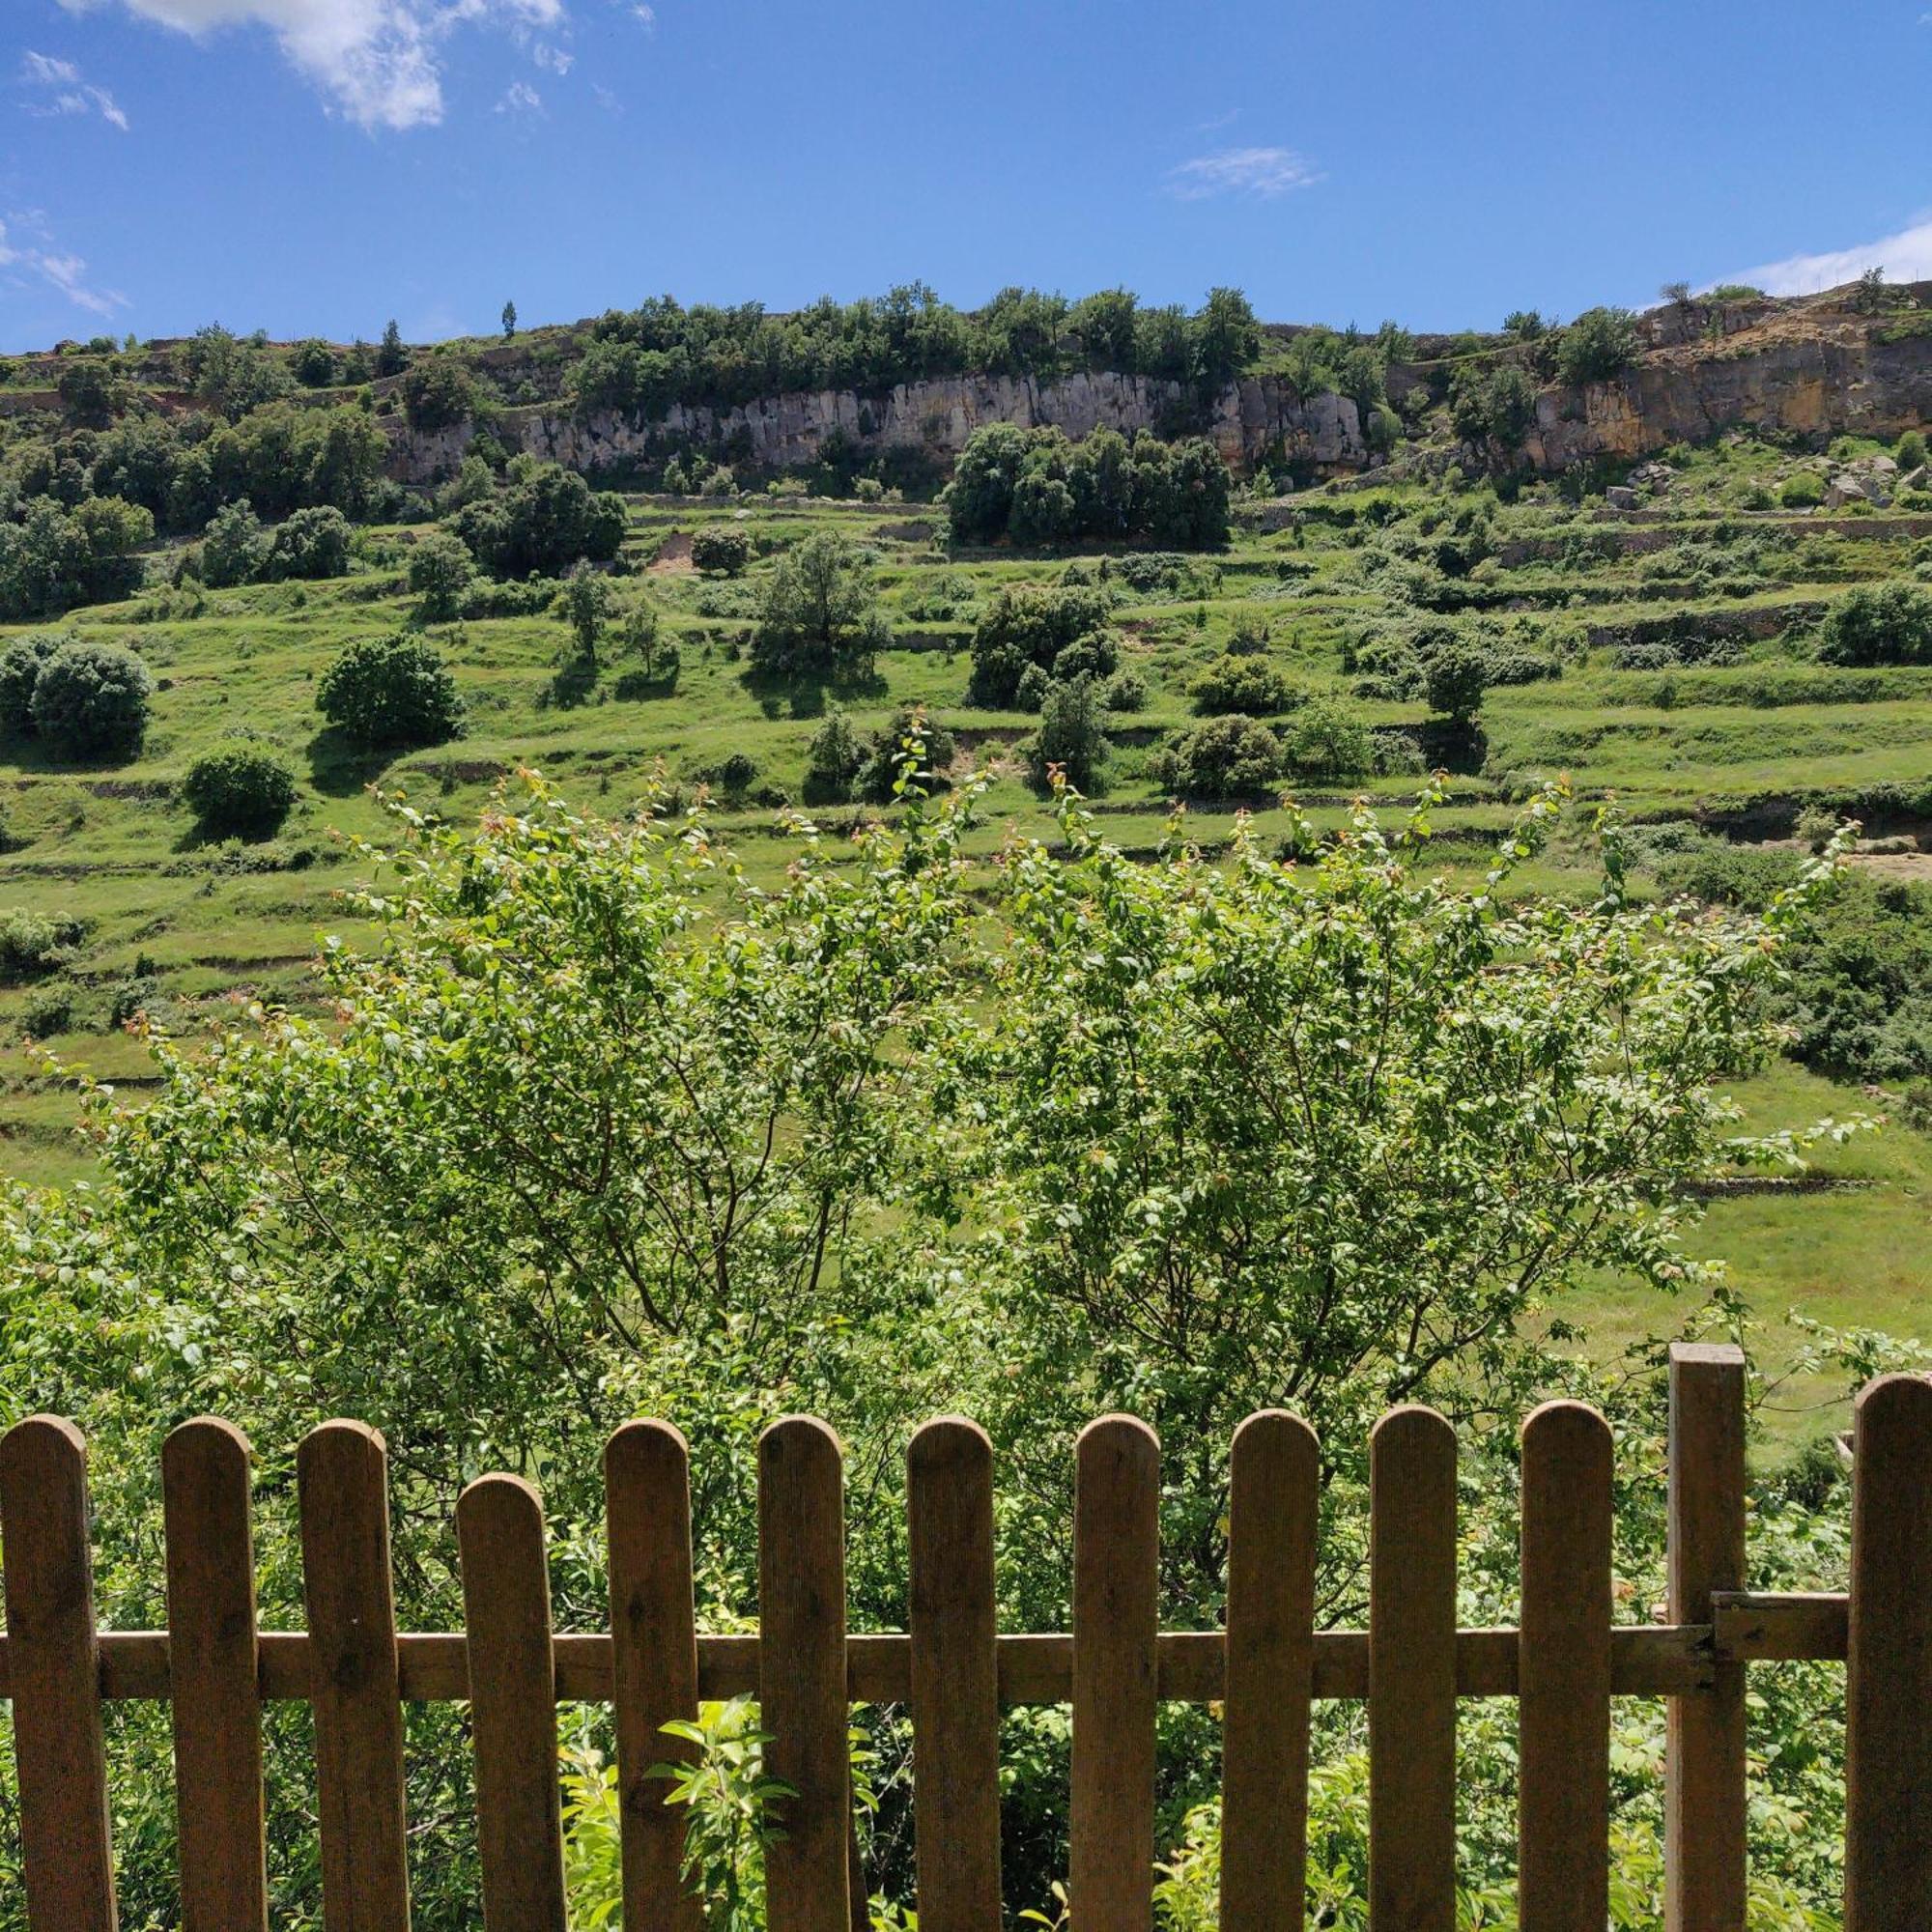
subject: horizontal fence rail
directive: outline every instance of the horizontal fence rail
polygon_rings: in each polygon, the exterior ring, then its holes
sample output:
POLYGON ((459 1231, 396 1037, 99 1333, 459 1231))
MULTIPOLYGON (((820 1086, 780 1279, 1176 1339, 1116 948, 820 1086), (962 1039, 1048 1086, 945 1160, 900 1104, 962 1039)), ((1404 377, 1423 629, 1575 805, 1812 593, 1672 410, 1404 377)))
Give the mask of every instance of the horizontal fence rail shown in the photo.
POLYGON ((586 1634, 553 1630, 541 1498, 517 1476, 479 1477, 456 1511, 466 1632, 399 1633, 392 1599, 385 1445, 361 1424, 325 1423, 300 1445, 298 1479, 307 1631, 261 1631, 256 1616, 247 1441, 225 1422, 198 1419, 174 1432, 162 1452, 168 1631, 101 1631, 95 1625, 84 1444, 71 1423, 33 1416, 0 1438, 7 1634, 0 1638, 0 1696, 12 1700, 27 1918, 34 1932, 110 1932, 116 1920, 101 1705, 122 1698, 170 1701, 179 1800, 182 1923, 231 1932, 267 1928, 261 1705, 311 1704, 327 1932, 405 1932, 409 1916, 402 1704, 451 1699, 469 1704, 486 1929, 565 1928, 556 1705, 581 1700, 613 1707, 627 1932, 696 1932, 702 1916, 681 1885, 682 1827, 652 1770, 689 1748, 662 1731, 706 1698, 757 1697, 770 1775, 791 1788, 766 1865, 772 1932, 850 1932, 856 1895, 847 1730, 852 1703, 905 1704, 911 1713, 918 1907, 922 1932, 994 1932, 1000 1923, 999 1714, 1004 1705, 1072 1704, 1069 1898, 1078 1932, 1146 1932, 1151 1921, 1155 1713, 1162 1700, 1217 1703, 1223 1722, 1222 1927, 1271 1932, 1303 1924, 1310 1701, 1367 1699, 1370 1752, 1368 1908, 1376 1932, 1454 1931, 1456 1708, 1463 1698, 1514 1697, 1520 1706, 1519 1896, 1523 1932, 1600 1932, 1607 1915, 1609 1698, 1668 1699, 1664 1814, 1668 1932, 1743 1932, 1746 1911, 1746 1678, 1750 1663, 1809 1659, 1846 1664, 1846 1932, 1925 1932, 1932 1924, 1932 1380, 1897 1375, 1870 1384, 1857 1406, 1850 1590, 1836 1594, 1751 1594, 1745 1586, 1744 1361, 1734 1349, 1679 1347, 1671 1358, 1669 1623, 1611 1624, 1611 1438, 1603 1417, 1578 1403, 1549 1403, 1523 1425, 1521 1626, 1457 1629, 1455 1433, 1427 1408, 1393 1410, 1372 1439, 1369 1628, 1314 1630, 1319 1449, 1305 1423, 1269 1411, 1242 1425, 1232 1454, 1226 1628, 1203 1633, 1158 1629, 1158 1443, 1134 1418, 1102 1417, 1076 1443, 1072 1632, 1009 1634, 995 1628, 993 1452, 975 1424, 948 1417, 921 1429, 908 1451, 909 1631, 860 1634, 846 1630, 841 1449, 825 1424, 798 1416, 774 1423, 759 1443, 759 1634, 713 1636, 695 1630, 686 1445, 665 1423, 625 1424, 606 1450, 611 1629, 586 1634))

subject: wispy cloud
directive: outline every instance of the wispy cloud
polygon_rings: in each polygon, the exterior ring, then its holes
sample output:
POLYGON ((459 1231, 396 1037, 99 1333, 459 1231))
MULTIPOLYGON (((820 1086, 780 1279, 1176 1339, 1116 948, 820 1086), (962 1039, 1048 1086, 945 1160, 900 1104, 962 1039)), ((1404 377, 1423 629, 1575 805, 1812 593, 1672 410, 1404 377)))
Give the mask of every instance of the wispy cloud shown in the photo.
POLYGON ((525 81, 517 80, 512 83, 496 104, 495 113, 514 117, 538 116, 543 113, 542 97, 536 89, 525 81))
POLYGON ((531 60, 536 67, 560 77, 568 73, 575 61, 575 56, 568 50, 548 43, 537 42, 531 49, 531 60))
POLYGON ((46 118, 95 114, 123 132, 129 130, 129 120, 107 90, 86 81, 76 63, 29 50, 23 55, 21 83, 36 91, 37 98, 27 101, 28 112, 46 118))
POLYGON ((565 19, 564 0, 60 0, 71 13, 118 4, 136 16, 197 38, 226 27, 261 26, 274 34, 284 55, 323 95, 328 105, 366 128, 398 130, 439 124, 444 115, 441 50, 449 35, 465 24, 507 26, 520 31, 559 26, 565 19))
POLYGON ((1788 296, 1814 293, 1848 283, 1873 267, 1882 268, 1890 281, 1932 280, 1932 214, 1890 235, 1839 249, 1792 256, 1742 271, 1732 279, 1762 287, 1770 294, 1788 296))
POLYGON ((1193 200, 1227 194, 1238 194, 1258 198, 1271 198, 1313 185, 1324 177, 1303 156, 1293 150, 1277 147, 1244 147, 1220 150, 1189 160, 1169 171, 1166 192, 1179 199, 1193 200))
POLYGON ((57 249, 36 216, 12 216, 14 225, 25 225, 34 233, 29 240, 15 241, 7 222, 0 222, 0 275, 18 282, 36 281, 56 291, 80 309, 104 318, 128 305, 125 297, 114 291, 94 287, 86 277, 86 263, 82 258, 57 249))

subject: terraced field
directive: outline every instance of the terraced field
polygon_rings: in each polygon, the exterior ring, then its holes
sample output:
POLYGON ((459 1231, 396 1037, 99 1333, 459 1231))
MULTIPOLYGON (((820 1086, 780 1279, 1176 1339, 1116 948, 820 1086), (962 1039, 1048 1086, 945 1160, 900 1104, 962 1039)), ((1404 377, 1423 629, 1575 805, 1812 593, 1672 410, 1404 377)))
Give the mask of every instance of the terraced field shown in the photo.
MULTIPOLYGON (((355 927, 342 895, 371 871, 354 841, 383 837, 381 787, 461 820, 485 809, 503 775, 528 763, 598 811, 623 813, 660 765, 690 791, 741 753, 718 810, 756 868, 781 869, 789 849, 778 810, 806 797, 810 745, 833 704, 865 732, 917 704, 955 734, 959 756, 995 774, 979 847, 990 861, 1009 830, 1052 835, 1020 755, 1036 718, 973 707, 967 696, 973 623, 1002 585, 1074 573, 1111 595, 1122 664, 1146 688, 1142 708, 1111 712, 1102 811, 1122 845, 1150 851, 1170 834, 1161 750, 1200 722, 1189 687, 1237 630, 1266 625, 1265 654, 1301 697, 1325 696, 1377 734, 1378 772, 1290 781, 1321 826, 1338 825, 1358 791, 1397 805, 1438 758, 1454 773, 1435 830, 1445 866, 1473 865, 1532 781, 1567 772, 1578 810, 1532 883, 1582 889, 1584 813, 1608 797, 1637 823, 1697 826, 1736 841, 1784 841, 1827 813, 1861 817, 1890 878, 1931 872, 1932 668, 1840 668, 1815 661, 1810 639, 1833 600, 1857 583, 1932 577, 1932 515, 1804 515, 1741 507, 1794 466, 1783 451, 1739 440, 1679 457, 1666 488, 1634 515, 1539 487, 1513 503, 1412 484, 1243 500, 1225 554, 1165 558, 947 551, 919 506, 771 496, 716 501, 631 497, 617 611, 647 603, 682 654, 675 684, 650 683, 617 657, 593 680, 568 670, 568 632, 555 614, 476 618, 434 629, 461 686, 469 722, 459 742, 387 760, 355 756, 320 725, 315 681, 344 644, 412 621, 403 567, 416 532, 397 526, 362 533, 351 577, 216 591, 161 588, 75 613, 70 628, 136 648, 156 678, 154 722, 139 758, 110 771, 55 766, 17 743, 0 750, 0 901, 83 921, 74 959, 60 978, 0 991, 0 1144, 8 1170, 28 1180, 74 1180, 88 1172, 71 1095, 22 1036, 127 1090, 147 1078, 145 1049, 124 1024, 138 1009, 184 1034, 233 1023, 247 1001, 312 1002, 318 935, 355 927), (845 689, 760 687, 742 657, 764 578, 784 548, 827 526, 866 546, 895 638, 868 676, 845 689), (298 766, 302 797, 279 837, 267 844, 201 843, 174 789, 194 756, 240 731, 264 739, 298 766), (1473 729, 1453 729, 1388 671, 1418 629, 1449 623, 1487 652, 1495 677, 1473 729), (740 579, 700 577, 689 564, 690 534, 713 522, 745 529, 756 560, 740 579)), ((1932 1144, 1900 1126, 1831 1157, 1841 1189, 1719 1202, 1709 1233, 1762 1303, 1932 1334, 1932 1261, 1912 1230, 1923 1223, 1932 1144)), ((1755 1088, 1752 1108, 1791 1119, 1870 1102, 1795 1071, 1755 1088)), ((1238 800, 1190 800, 1186 835, 1210 849, 1230 834, 1238 800)), ((1605 1321, 1634 1328, 1649 1317, 1605 1284, 1605 1321)), ((1248 800, 1264 834, 1288 825, 1278 802, 1248 800)), ((872 808, 839 803, 819 812, 837 826, 872 808)))

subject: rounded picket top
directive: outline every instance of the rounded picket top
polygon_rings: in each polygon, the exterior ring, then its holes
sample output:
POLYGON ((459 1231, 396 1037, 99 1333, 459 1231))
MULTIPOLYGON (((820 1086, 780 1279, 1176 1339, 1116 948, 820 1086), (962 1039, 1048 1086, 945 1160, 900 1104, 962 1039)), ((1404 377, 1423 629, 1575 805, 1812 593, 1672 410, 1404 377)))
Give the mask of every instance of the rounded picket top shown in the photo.
POLYGON ((68 1465, 84 1467, 86 1453, 85 1435, 71 1420, 48 1413, 36 1413, 20 1419, 0 1437, 0 1464, 40 1474, 68 1465))
POLYGON ((1440 1449, 1445 1444, 1453 1451, 1455 1444, 1455 1428, 1439 1411, 1426 1405, 1410 1403, 1397 1406, 1384 1413, 1371 1431, 1371 1451, 1421 1449, 1425 1446, 1440 1449))
POLYGON ((1291 1475, 1312 1465, 1319 1465, 1320 1444, 1316 1430, 1303 1418, 1290 1410, 1271 1408, 1253 1412, 1236 1427, 1231 1442, 1236 1458, 1258 1456, 1291 1475))
POLYGON ((363 1469, 372 1458, 378 1468, 386 1469, 386 1441, 382 1433, 369 1424, 347 1418, 332 1418, 313 1427, 301 1439, 296 1452, 298 1485, 363 1469))
POLYGON ((613 1479, 623 1474, 639 1482, 688 1481, 689 1448, 685 1435, 670 1422, 655 1418, 637 1418, 618 1425, 607 1439, 603 1457, 607 1490, 613 1479))
POLYGON ((817 1468, 829 1461, 833 1466, 842 1469, 843 1446, 836 1431, 822 1419, 805 1414, 790 1414, 775 1418, 760 1434, 758 1445, 760 1472, 788 1467, 803 1471, 817 1468))
POLYGON ((1094 1419, 1079 1432, 1075 1441, 1076 1463, 1082 1467, 1096 1466, 1108 1461, 1125 1469, 1150 1470, 1157 1474, 1160 1449, 1157 1435, 1146 1421, 1127 1413, 1109 1413, 1094 1419))
POLYGON ((1854 1401, 1855 1429, 1878 1428, 1888 1431, 1898 1429, 1932 1432, 1932 1378, 1920 1373, 1897 1372, 1878 1377, 1864 1385, 1854 1401))
POLYGON ((1600 1457, 1606 1462, 1613 1449, 1611 1427, 1598 1408, 1578 1400, 1563 1398, 1545 1402, 1524 1418, 1519 1436, 1524 1456, 1537 1453, 1575 1462, 1588 1469, 1600 1457))
POLYGON ((253 1459, 252 1445, 244 1431, 223 1418, 202 1414, 185 1421, 172 1430, 162 1443, 161 1458, 164 1476, 180 1481, 198 1476, 214 1481, 252 1476, 253 1459))
POLYGON ((541 1542, 544 1522, 542 1497, 533 1483, 511 1472, 489 1472, 472 1479, 459 1494, 456 1511, 459 1539, 470 1536, 505 1537, 535 1535, 541 1542))
POLYGON ((950 1414, 932 1418, 916 1430, 909 1441, 906 1454, 909 1472, 938 1475, 990 1464, 993 1450, 989 1436, 981 1425, 965 1416, 950 1414))

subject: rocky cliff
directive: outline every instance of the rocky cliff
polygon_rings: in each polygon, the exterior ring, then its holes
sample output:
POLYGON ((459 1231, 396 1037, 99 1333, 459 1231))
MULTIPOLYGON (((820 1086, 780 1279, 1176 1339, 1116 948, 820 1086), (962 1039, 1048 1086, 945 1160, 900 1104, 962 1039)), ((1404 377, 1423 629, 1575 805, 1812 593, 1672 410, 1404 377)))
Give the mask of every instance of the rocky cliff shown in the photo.
MULTIPOLYGON (((992 422, 1058 426, 1077 440, 1097 429, 1171 431, 1176 422, 1199 421, 1181 385, 1135 376, 1093 371, 1047 383, 1005 376, 960 377, 905 384, 878 394, 828 391, 776 395, 728 412, 674 405, 662 420, 645 424, 609 412, 581 419, 560 404, 503 411, 493 427, 499 440, 582 471, 620 469, 679 442, 714 449, 736 440, 758 469, 799 469, 816 462, 828 440, 839 436, 869 456, 893 449, 916 449, 942 465, 952 462, 976 429, 992 422)), ((1333 393, 1303 399, 1283 382, 1250 377, 1228 387, 1215 401, 1203 426, 1230 464, 1242 470, 1267 451, 1326 475, 1358 470, 1370 461, 1356 405, 1333 393)), ((453 474, 473 433, 467 425, 433 433, 408 431, 397 422, 394 471, 404 481, 424 486, 453 474)))

